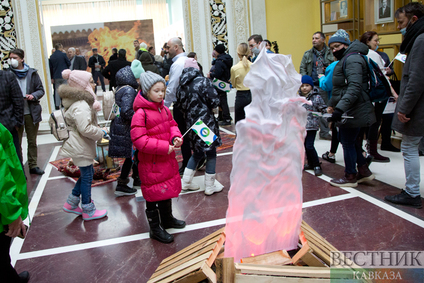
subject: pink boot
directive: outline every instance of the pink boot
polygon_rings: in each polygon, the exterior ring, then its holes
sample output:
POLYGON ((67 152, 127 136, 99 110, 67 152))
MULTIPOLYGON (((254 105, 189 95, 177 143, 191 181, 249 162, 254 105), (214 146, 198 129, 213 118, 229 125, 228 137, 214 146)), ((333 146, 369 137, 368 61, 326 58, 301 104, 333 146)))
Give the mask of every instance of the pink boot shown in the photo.
POLYGON ((84 221, 99 219, 105 217, 107 214, 107 210, 96 210, 96 208, 93 202, 92 202, 88 204, 82 204, 82 209, 83 213, 82 216, 84 221))
POLYGON ((82 215, 82 210, 79 206, 80 198, 76 196, 75 196, 71 193, 68 197, 63 207, 63 210, 68 213, 73 213, 78 215, 82 215))

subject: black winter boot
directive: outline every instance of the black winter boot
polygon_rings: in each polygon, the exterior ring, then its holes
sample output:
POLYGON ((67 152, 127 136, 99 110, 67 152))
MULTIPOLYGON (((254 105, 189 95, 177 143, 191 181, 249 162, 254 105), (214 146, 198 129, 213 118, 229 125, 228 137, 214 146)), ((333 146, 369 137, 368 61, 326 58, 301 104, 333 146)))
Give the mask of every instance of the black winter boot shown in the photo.
POLYGON ((129 178, 123 179, 119 177, 117 179, 117 186, 115 190, 115 195, 118 196, 125 196, 132 195, 136 194, 137 190, 138 189, 131 188, 126 185, 129 183, 129 178))
POLYGON ((369 140, 368 142, 369 146, 369 150, 368 153, 374 157, 373 161, 376 162, 390 162, 390 158, 380 155, 377 151, 377 140, 369 140))
POLYGON ((150 228, 150 232, 149 234, 151 239, 154 239, 159 241, 163 243, 169 243, 173 242, 174 238, 173 235, 170 234, 162 227, 159 214, 159 211, 160 210, 156 209, 151 211, 146 210, 146 214, 149 224, 150 228))
POLYGON ((160 214, 162 226, 166 229, 171 228, 183 229, 186 225, 185 221, 179 220, 172 216, 172 199, 162 201, 158 202, 158 206, 160 214))

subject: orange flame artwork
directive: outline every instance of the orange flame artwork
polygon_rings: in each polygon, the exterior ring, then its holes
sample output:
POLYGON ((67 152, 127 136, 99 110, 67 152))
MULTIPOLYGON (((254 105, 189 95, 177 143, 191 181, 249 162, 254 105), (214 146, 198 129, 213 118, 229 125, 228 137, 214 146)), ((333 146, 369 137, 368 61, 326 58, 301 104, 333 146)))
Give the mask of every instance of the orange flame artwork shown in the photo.
MULTIPOLYGON (((133 46, 133 41, 139 37, 138 30, 141 24, 141 21, 136 21, 131 29, 127 32, 122 31, 117 29, 111 30, 107 26, 99 29, 95 29, 88 37, 88 42, 92 48, 97 48, 99 53, 105 58, 109 58, 112 54, 112 48, 122 49, 126 49, 127 53, 127 58, 133 58, 135 55, 135 50, 133 46)), ((87 54, 89 57, 93 55, 91 50, 87 54)), ((140 43, 145 41, 139 39, 140 43)))
POLYGON ((127 50, 127 60, 131 61, 135 58, 134 39, 140 42, 144 42, 149 46, 154 46, 153 22, 152 18, 147 20, 128 21, 95 23, 51 27, 52 31, 52 44, 61 43, 65 51, 72 47, 78 48, 87 61, 92 54, 92 48, 97 48, 99 55, 103 56, 107 63, 112 53, 112 48, 123 49, 127 50))

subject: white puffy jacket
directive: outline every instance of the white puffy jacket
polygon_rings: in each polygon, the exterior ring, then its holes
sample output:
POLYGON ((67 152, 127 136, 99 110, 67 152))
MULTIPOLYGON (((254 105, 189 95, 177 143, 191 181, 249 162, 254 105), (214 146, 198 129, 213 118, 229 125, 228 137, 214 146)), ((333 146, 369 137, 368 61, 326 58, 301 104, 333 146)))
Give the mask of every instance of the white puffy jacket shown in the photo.
POLYGON ((65 109, 64 117, 69 129, 69 138, 63 144, 62 149, 62 153, 64 156, 71 157, 76 165, 82 167, 91 165, 96 155, 96 141, 100 140, 103 137, 104 133, 97 125, 97 112, 92 108, 94 101, 94 97, 89 92, 72 87, 68 85, 61 85, 58 91, 59 95, 62 99, 62 103, 65 109))

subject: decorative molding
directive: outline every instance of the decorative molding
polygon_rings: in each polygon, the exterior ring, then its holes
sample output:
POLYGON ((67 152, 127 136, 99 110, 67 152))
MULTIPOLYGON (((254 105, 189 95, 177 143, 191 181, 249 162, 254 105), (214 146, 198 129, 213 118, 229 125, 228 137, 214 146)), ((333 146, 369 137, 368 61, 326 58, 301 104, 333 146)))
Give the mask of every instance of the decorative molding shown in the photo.
POLYGON ((210 15, 210 6, 208 2, 208 0, 205 0, 204 11, 204 18, 206 30, 206 34, 207 42, 205 50, 206 54, 203 54, 202 60, 203 58, 204 60, 203 66, 207 67, 207 71, 206 69, 205 72, 209 72, 211 65, 211 59, 212 61, 211 55, 214 48, 212 36, 212 27, 210 17, 206 15, 210 15), (207 64, 204 63, 206 62, 207 64))
POLYGON ((25 62, 31 67, 37 69, 43 85, 46 94, 40 101, 43 111, 42 109, 43 118, 47 118, 51 110, 49 106, 49 100, 53 98, 49 95, 50 91, 49 92, 50 83, 49 85, 50 78, 48 74, 48 68, 44 59, 43 58, 43 52, 45 52, 42 43, 42 25, 41 27, 38 11, 38 0, 22 0, 20 1, 15 1, 15 10, 17 17, 16 28, 18 32, 17 35, 17 46, 25 51, 25 62))
POLYGON ((237 46, 239 43, 246 42, 250 35, 249 30, 248 8, 247 1, 245 0, 235 0, 234 3, 234 8, 233 13, 234 23, 235 46, 237 46))
POLYGON ((0 36, 0 64, 2 69, 9 67, 7 59, 9 58, 9 51, 16 48, 17 42, 16 32, 15 25, 15 15, 14 10, 12 4, 12 0, 5 0, 0 3, 0 31, 1 29, 0 36))
MULTIPOLYGON (((191 6, 190 8, 191 1, 189 0, 183 0, 183 12, 185 35, 185 49, 188 50, 192 50, 193 48, 192 28, 191 25, 191 6)), ((193 0, 196 1, 198 0, 193 0)))
POLYGON ((223 0, 209 0, 210 13, 212 32, 212 43, 214 47, 219 44, 224 44, 228 49, 228 40, 227 19, 226 6, 223 0))

